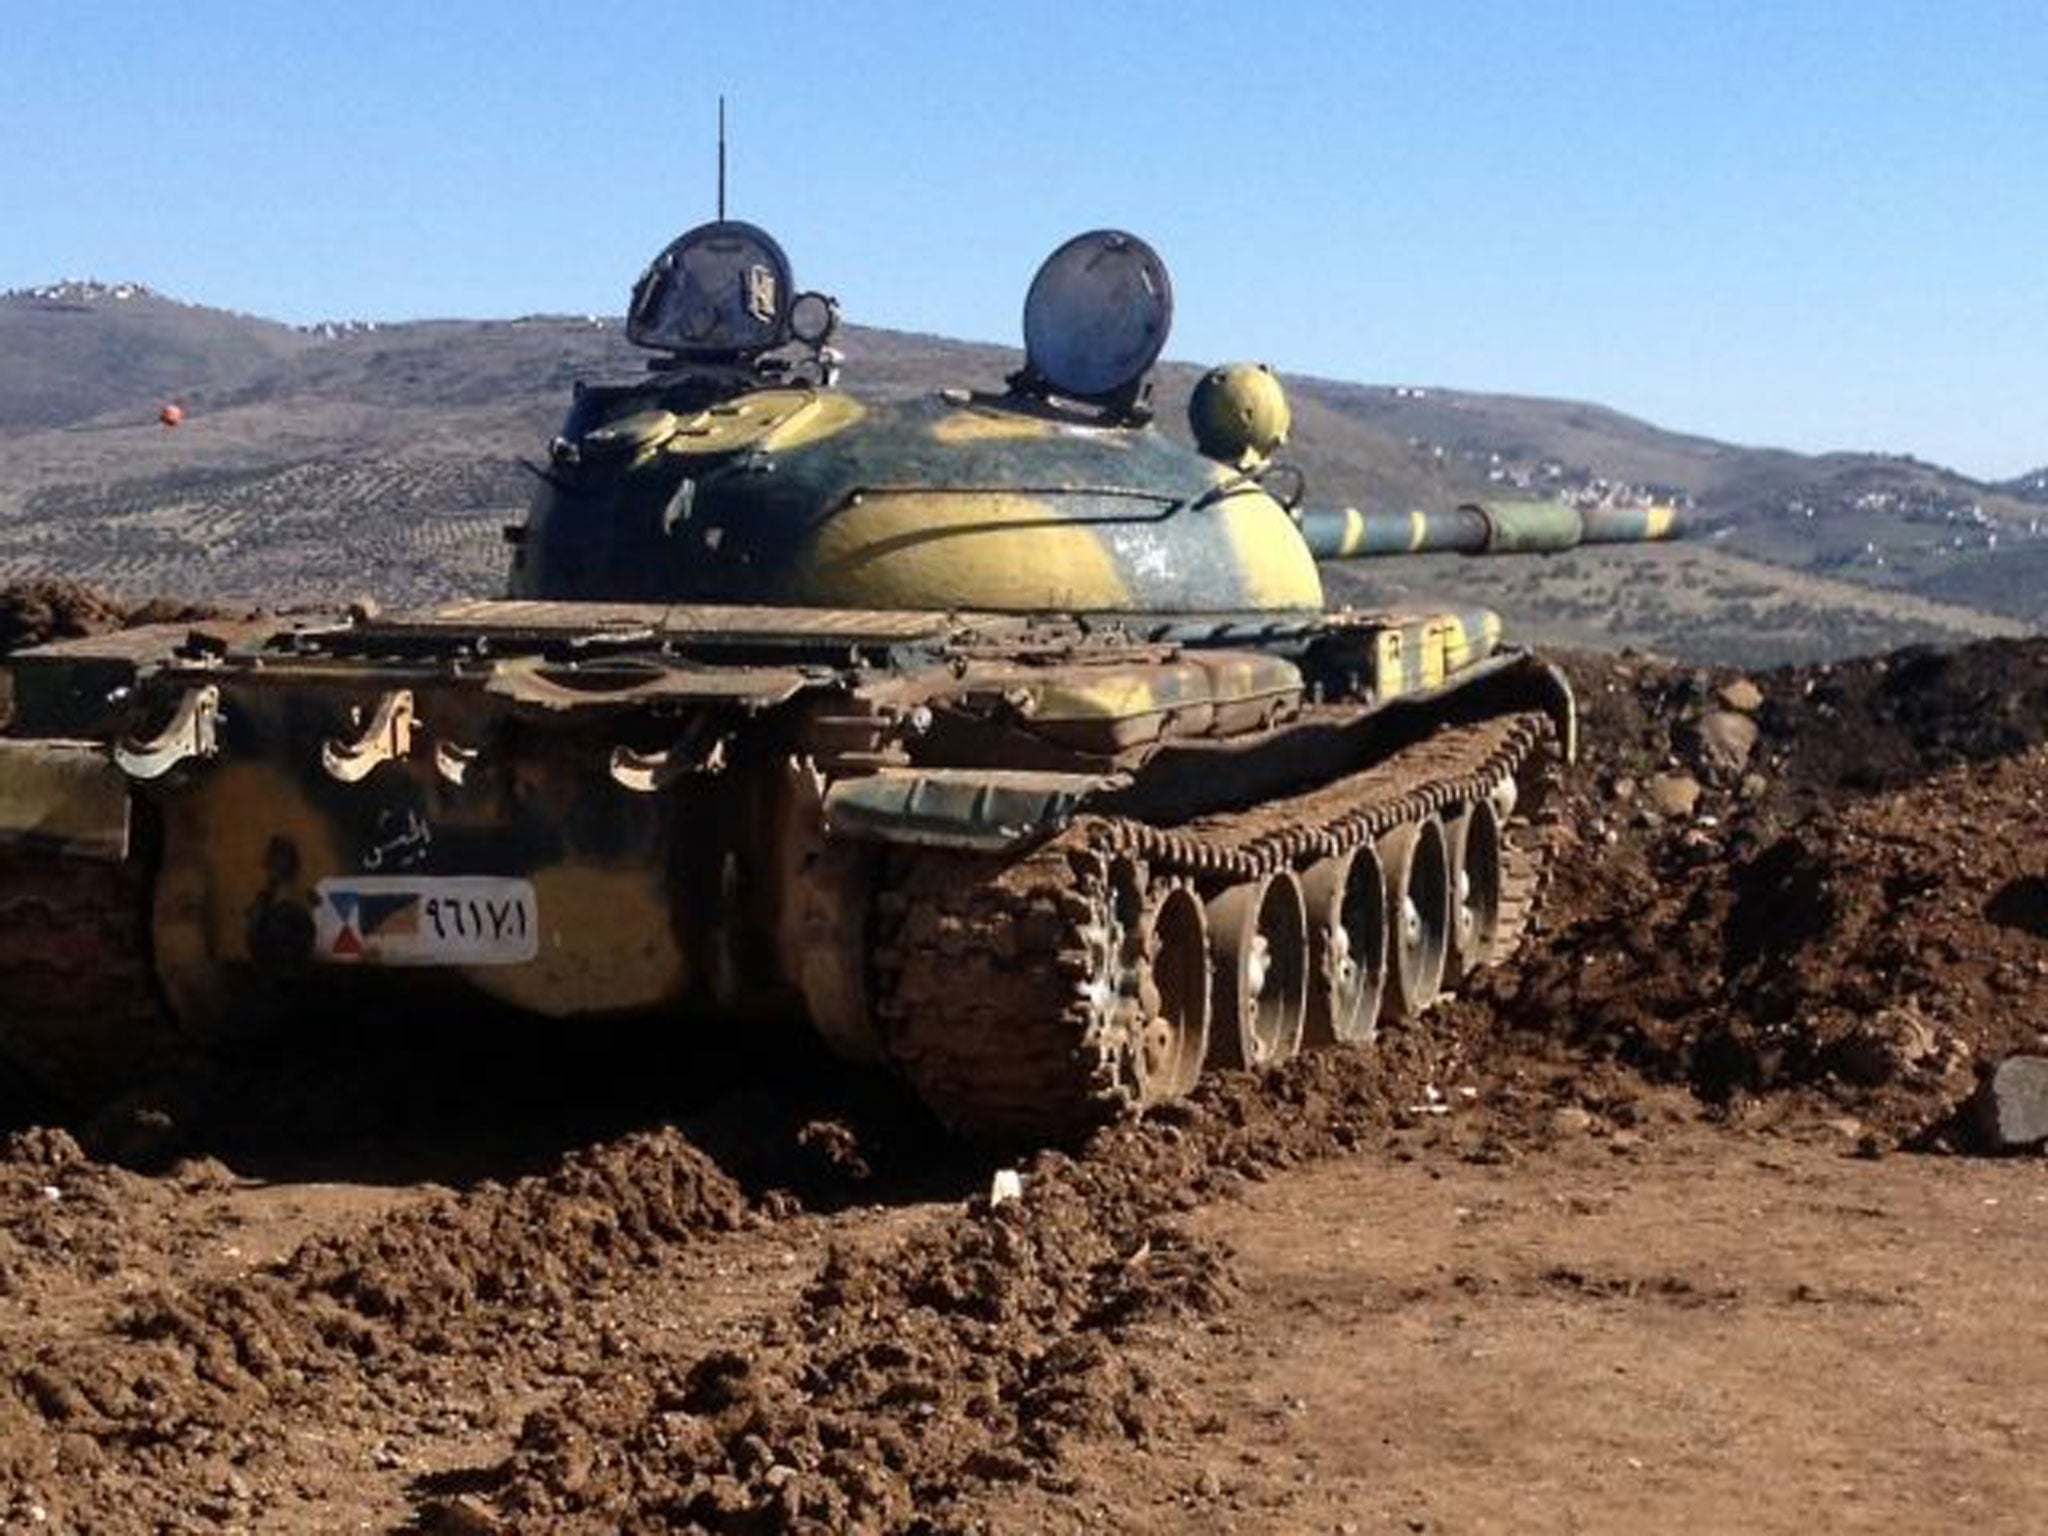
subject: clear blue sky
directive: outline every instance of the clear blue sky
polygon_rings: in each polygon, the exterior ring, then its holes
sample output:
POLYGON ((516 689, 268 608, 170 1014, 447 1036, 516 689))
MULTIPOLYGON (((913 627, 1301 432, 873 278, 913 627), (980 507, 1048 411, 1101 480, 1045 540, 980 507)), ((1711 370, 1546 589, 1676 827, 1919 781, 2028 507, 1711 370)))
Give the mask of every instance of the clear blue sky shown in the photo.
POLYGON ((1682 429, 1753 443, 1900 450, 1994 477, 2048 463, 2048 4, 2032 3, 1313 3, 746 4, 288 3, 0 0, 0 288, 77 275, 139 279, 179 297, 292 320, 619 310, 638 268, 670 235, 712 212, 715 95, 730 96, 732 209, 780 236, 802 282, 837 293, 851 319, 984 340, 1014 340, 1022 292, 1038 260, 1069 232, 1104 223, 1132 228, 1160 247, 1176 279, 1175 357, 1260 357, 1293 372, 1591 399, 1682 429))

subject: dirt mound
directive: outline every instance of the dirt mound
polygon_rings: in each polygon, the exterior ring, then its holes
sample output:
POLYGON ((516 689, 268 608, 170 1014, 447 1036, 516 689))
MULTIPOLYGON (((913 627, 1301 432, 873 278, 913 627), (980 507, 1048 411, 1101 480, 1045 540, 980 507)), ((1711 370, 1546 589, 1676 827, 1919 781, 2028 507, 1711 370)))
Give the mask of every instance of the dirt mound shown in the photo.
MULTIPOLYGON (((571 1157, 551 1175, 429 1200, 354 1232, 311 1239, 280 1264, 187 1283, 163 1272, 136 1284, 109 1332, 50 1329, 38 1344, 0 1334, 1 1483, 33 1491, 37 1508, 77 1529, 187 1515, 196 1492, 236 1484, 239 1517, 251 1518, 291 1453, 290 1424, 313 1414, 332 1430, 405 1424, 446 1412, 450 1401, 487 1402, 493 1387, 531 1372, 562 1375, 591 1370, 606 1348, 602 1298, 703 1236, 731 1230, 747 1218, 745 1197, 709 1160, 672 1130, 639 1134, 571 1157)), ((62 1260, 96 1226, 120 1225, 122 1201, 100 1222, 88 1206, 83 1234, 29 1219, 38 1202, 65 1210, 99 1187, 151 1183, 88 1163, 64 1137, 16 1137, 0 1183, 9 1241, 32 1255, 53 1246, 62 1260), (56 1176, 60 1201, 18 1183, 56 1176)))
POLYGON ((0 654, 52 641, 79 638, 142 624, 195 621, 222 614, 218 607, 164 599, 129 602, 83 584, 69 580, 47 579, 0 585, 0 654))
POLYGON ((1788 670, 1765 679, 1764 728, 1776 734, 1792 783, 1820 795, 1840 790, 1863 793, 1903 788, 1935 770, 2016 753, 2048 741, 2048 638, 1983 642, 1950 650, 1918 648, 1829 667, 1788 670))
POLYGON ((2048 752, 2036 753, 1946 772, 1904 793, 1845 805, 1750 851, 1671 843, 1650 858, 1651 885, 1634 908, 1592 912, 1525 968, 1506 1017, 1526 1028, 1556 1029, 1650 1071, 1679 1074, 1716 1101, 1791 1085, 1813 1085, 1895 1138, 1942 1125, 1975 1081, 1972 1066, 2040 1047, 2048 1010, 2048 946, 2040 922, 2048 814, 2042 793, 2048 752))
POLYGON ((1097 1136, 1079 1157, 1044 1153, 1021 1171, 1022 1197, 949 1215, 879 1256, 834 1255, 806 1291, 801 1309, 760 1329, 743 1348, 708 1352, 569 1395, 526 1420, 516 1452, 489 1476, 490 1513, 526 1530, 921 1531, 957 1528, 981 1492, 1020 1482, 1055 1491, 1071 1486, 1096 1446, 1142 1446, 1166 1425, 1198 1421, 1204 1412, 1132 1362, 1134 1341, 1227 1312, 1234 1294, 1230 1254, 1189 1234, 1184 1213, 1252 1178, 1383 1135, 1408 1102, 1436 1095, 1462 1074, 1463 1038, 1455 1026, 1436 1032, 1393 1032, 1382 1055, 1316 1054, 1262 1078, 1225 1073, 1184 1103, 1097 1136))
POLYGON ((1578 653, 1563 658, 1581 704, 1587 783, 1609 800, 1617 780, 1638 788, 1651 773, 1678 770, 1701 778, 1708 815, 1741 806, 1783 820, 1798 819, 1855 796, 1900 789, 1950 766, 1990 760, 2048 742, 2048 638, 1986 641, 1944 650, 1920 648, 1833 664, 1783 668, 1749 678, 1728 669, 1682 668, 1645 658, 1578 653), (1703 737, 1709 715, 1745 714, 1757 728, 1756 746, 1738 763, 1703 737))
MULTIPOLYGON (((0 658, 25 647, 94 635, 140 624, 195 621, 222 615, 218 607, 157 599, 139 603, 126 602, 85 584, 63 579, 41 579, 0 585, 0 658)), ((4 729, 13 713, 12 678, 0 672, 0 729, 4 729)))
POLYGON ((1947 655, 1911 655, 1766 679, 1757 719, 1756 768, 1717 765, 1698 750, 1698 725, 1725 681, 1618 666, 1592 670, 1593 769, 1575 785, 1548 936, 1503 984, 1499 1011, 1510 1028, 1553 1034, 1657 1076, 1680 1078, 1717 1103, 1780 1088, 1812 1088, 1867 1119, 1877 1139, 1912 1138, 1942 1126, 1976 1080, 1973 1069, 2015 1049, 2037 1049, 2048 993, 2048 942, 2042 938, 2048 753, 2030 745, 2048 736, 2048 642, 1985 644, 1947 655), (1690 813, 1659 812, 1635 789, 1656 774, 1691 776, 1700 796, 1690 813))
POLYGON ((367 1237, 310 1244, 297 1252, 278 1277, 301 1298, 323 1297, 418 1348, 454 1348, 451 1334, 467 1317, 496 1321, 504 1310, 566 1307, 573 1295, 658 1261, 669 1248, 703 1232, 731 1229, 745 1216, 745 1196, 702 1152, 668 1130, 641 1134, 571 1158, 554 1174, 505 1187, 491 1186, 388 1221, 367 1237))
POLYGON ((0 654, 54 640, 83 637, 119 628, 126 624, 130 606, 84 585, 70 581, 46 580, 7 585, 0 589, 0 654))
POLYGON ((224 1175, 217 1164, 191 1161, 163 1180, 153 1180, 90 1160, 66 1131, 40 1128, 13 1133, 0 1140, 0 1297, 30 1311, 38 1308, 51 1286, 69 1279, 105 1279, 126 1272, 147 1272, 166 1258, 165 1215, 180 1196, 204 1190, 224 1175))

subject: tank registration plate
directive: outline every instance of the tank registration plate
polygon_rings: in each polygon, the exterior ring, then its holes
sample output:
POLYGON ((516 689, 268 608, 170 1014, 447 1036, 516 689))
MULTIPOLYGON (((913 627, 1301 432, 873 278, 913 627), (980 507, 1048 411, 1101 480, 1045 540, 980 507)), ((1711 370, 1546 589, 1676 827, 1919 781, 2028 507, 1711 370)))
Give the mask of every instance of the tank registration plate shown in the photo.
POLYGON ((316 885, 315 954, 319 960, 332 963, 463 966, 513 964, 532 960, 538 952, 538 905, 531 881, 501 877, 357 876, 322 880, 316 885))

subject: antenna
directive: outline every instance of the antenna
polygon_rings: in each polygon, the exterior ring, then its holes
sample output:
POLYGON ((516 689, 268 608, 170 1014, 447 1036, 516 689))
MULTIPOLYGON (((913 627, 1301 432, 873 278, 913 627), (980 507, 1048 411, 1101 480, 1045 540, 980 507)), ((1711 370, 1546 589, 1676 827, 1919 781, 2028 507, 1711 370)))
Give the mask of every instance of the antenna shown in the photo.
POLYGON ((726 138, 725 99, 722 93, 718 99, 718 159, 717 214, 720 223, 726 219, 726 138))

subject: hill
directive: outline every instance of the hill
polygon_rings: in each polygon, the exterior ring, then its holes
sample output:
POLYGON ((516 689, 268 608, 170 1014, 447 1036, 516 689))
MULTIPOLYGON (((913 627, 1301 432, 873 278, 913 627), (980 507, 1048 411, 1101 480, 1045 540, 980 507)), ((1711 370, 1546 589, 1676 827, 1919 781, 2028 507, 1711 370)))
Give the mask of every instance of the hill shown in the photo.
POLYGON ((173 301, 138 283, 63 282, 0 294, 0 356, 9 360, 0 370, 0 428, 63 427, 110 416, 153 420, 160 402, 169 397, 202 406, 310 348, 314 338, 279 323, 173 301))
MULTIPOLYGON (((521 467, 548 439, 577 380, 628 376, 645 365, 614 322, 595 317, 331 324, 306 329, 167 299, 139 285, 77 282, 0 296, 0 579, 71 575, 126 592, 305 604, 359 591, 406 603, 495 588, 503 571, 499 527, 520 517, 532 481, 521 467), (186 426, 166 432, 154 417, 167 397, 188 408, 186 426)), ((1686 502, 1703 537, 1688 553, 1581 554, 1536 564, 1407 563, 1331 574, 1337 595, 1494 601, 1525 634, 1620 638, 1686 657, 1746 662, 1840 655, 1887 645, 2003 633, 2048 619, 2048 540, 2040 532, 2048 472, 1991 487, 1907 457, 1754 450, 1659 428, 1608 408, 1572 402, 1306 378, 1289 380, 1297 421, 1292 448, 1319 500, 1427 508, 1491 494, 1661 495, 1686 502)), ((849 326, 841 340, 848 382, 868 393, 903 396, 953 384, 993 388, 1019 361, 1014 349, 849 326)), ((1179 362, 1157 372, 1159 421, 1175 433, 1199 367, 1179 362)))
POLYGON ((2030 503, 2048 505, 2048 465, 2001 483, 1998 488, 2005 494, 2030 503))

